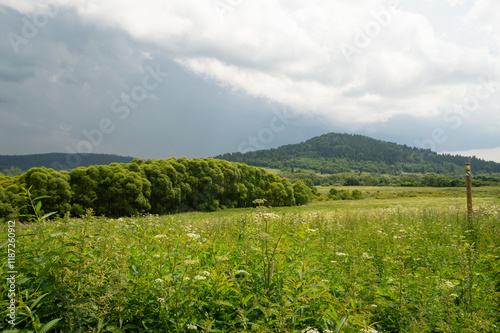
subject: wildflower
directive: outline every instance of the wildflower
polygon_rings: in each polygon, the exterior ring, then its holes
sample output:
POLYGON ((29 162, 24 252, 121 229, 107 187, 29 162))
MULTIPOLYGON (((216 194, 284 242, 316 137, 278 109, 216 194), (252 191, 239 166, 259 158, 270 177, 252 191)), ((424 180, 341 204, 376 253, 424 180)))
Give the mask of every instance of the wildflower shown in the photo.
POLYGON ((372 304, 371 307, 375 308, 378 307, 376 304, 372 304))
POLYGON ((153 236, 155 237, 153 238, 160 239, 167 238, 167 236, 162 234, 160 235, 153 236))
POLYGON ((401 237, 396 235, 392 237, 395 239, 400 239, 401 237))
POLYGON ((228 257, 224 256, 216 256, 216 259, 221 261, 225 261, 229 260, 228 257))
POLYGON ((363 253, 362 256, 364 259, 371 259, 374 258, 367 253, 363 253))
POLYGON ((347 254, 340 252, 336 252, 336 255, 339 256, 347 256, 347 254))
POLYGON ((197 326, 192 324, 187 324, 187 327, 188 329, 197 330, 197 326))
POLYGON ((337 261, 333 260, 332 259, 331 263, 337 263, 337 261))
POLYGON ((157 255, 157 254, 152 257, 156 258, 160 258, 160 255, 157 255))
POLYGON ((200 238, 200 235, 193 233, 188 233, 187 236, 188 238, 196 240, 196 239, 200 238))
POLYGON ((165 303, 165 299, 163 298, 158 298, 157 301, 161 303, 165 303))
POLYGON ((307 232, 312 232, 310 233, 318 231, 318 229, 307 229, 307 232))
POLYGON ((378 331, 370 327, 367 328, 362 330, 361 329, 360 333, 379 333, 378 331))
POLYGON ((210 276, 210 273, 207 271, 203 271, 201 274, 208 276, 210 276))
POLYGON ((454 293, 450 294, 451 297, 458 298, 458 295, 454 293))
POLYGON ((446 286, 450 288, 454 288, 456 286, 450 281, 446 281, 444 282, 445 286, 446 286))
POLYGON ((301 331, 301 333, 320 333, 317 329, 309 327, 307 327, 307 328, 301 331))
POLYGON ((188 265, 194 265, 199 263, 199 260, 198 259, 195 259, 191 260, 185 260, 185 264, 188 265))
POLYGON ((194 280, 206 280, 206 277, 204 276, 196 275, 194 278, 194 280))
POLYGON ((188 281, 191 279, 188 277, 184 277, 183 279, 184 281, 188 281))
POLYGON ((159 283, 163 283, 165 281, 160 278, 156 278, 158 279, 155 279, 155 282, 159 283))

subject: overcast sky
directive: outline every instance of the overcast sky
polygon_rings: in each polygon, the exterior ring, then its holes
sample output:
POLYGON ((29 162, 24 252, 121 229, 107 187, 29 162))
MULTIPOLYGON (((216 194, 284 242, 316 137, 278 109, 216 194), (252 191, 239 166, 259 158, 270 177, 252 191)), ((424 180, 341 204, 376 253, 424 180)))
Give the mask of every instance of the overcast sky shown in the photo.
POLYGON ((142 158, 207 157, 223 153, 276 147, 285 144, 301 142, 315 136, 331 132, 363 134, 374 138, 442 152, 461 152, 500 162, 500 0, 345 1, 335 0, 70 0, 48 1, 0 0, 0 154, 21 154, 59 152, 112 153, 142 158))

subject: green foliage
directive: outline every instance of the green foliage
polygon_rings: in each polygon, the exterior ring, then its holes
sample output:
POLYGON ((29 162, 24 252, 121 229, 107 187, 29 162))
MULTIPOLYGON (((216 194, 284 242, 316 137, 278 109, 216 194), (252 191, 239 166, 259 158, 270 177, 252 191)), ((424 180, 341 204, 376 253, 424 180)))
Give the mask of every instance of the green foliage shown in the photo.
MULTIPOLYGON (((289 206, 297 204, 293 185, 287 180, 258 168, 248 166, 243 164, 211 159, 170 158, 166 160, 149 160, 145 161, 137 159, 128 164, 113 164, 76 168, 69 172, 63 171, 59 172, 44 168, 33 168, 20 177, 0 177, 0 185, 4 188, 6 203, 0 211, 4 217, 14 208, 25 205, 24 199, 16 195, 21 192, 20 187, 31 188, 35 197, 47 196, 43 206, 62 215, 69 211, 74 216, 84 215, 87 209, 92 209, 97 215, 114 217, 142 215, 148 213, 163 214, 187 211, 215 211, 226 208, 251 207, 253 199, 266 198, 270 206, 289 206)), ((300 205, 306 202, 303 193, 298 193, 300 205)))
POLYGON ((22 188, 28 188, 33 190, 32 195, 35 197, 48 197, 44 204, 53 211, 58 211, 61 215, 71 210, 71 188, 69 184, 70 176, 66 173, 57 172, 52 169, 42 168, 32 168, 26 173, 20 176, 19 183, 22 188))
POLYGON ((309 203, 312 199, 313 198, 313 194, 310 188, 303 182, 302 181, 298 181, 293 184, 293 188, 295 196, 296 204, 299 205, 305 205, 309 203))
MULTIPOLYGON (((185 332, 196 330, 204 332, 304 332, 308 326, 312 330, 352 333, 367 332, 498 332, 498 274, 500 267, 497 248, 500 241, 499 207, 493 205, 476 209, 472 227, 468 222, 464 211, 452 207, 415 209, 411 203, 406 207, 375 209, 350 209, 314 211, 281 208, 282 213, 261 208, 226 214, 182 214, 165 217, 151 216, 115 219, 87 216, 82 219, 64 219, 17 227, 17 277, 17 329, 38 332, 185 332)), ((8 305, 5 283, 0 286, 0 305, 4 310, 8 305)), ((3 255, 0 259, 5 274, 7 257, 3 255)), ((0 329, 11 329, 5 320, 0 323, 0 329)), ((5 226, 1 226, 0 234, 5 234, 5 226)))
POLYGON ((10 216, 13 212, 13 208, 12 207, 7 193, 4 188, 0 184, 0 217, 6 217, 10 216))
POLYGON ((254 152, 225 154, 215 157, 225 160, 244 163, 255 166, 279 169, 284 172, 288 171, 292 174, 301 173, 295 170, 312 170, 317 173, 324 174, 336 174, 354 171, 375 174, 401 175, 403 173, 413 173, 417 174, 434 173, 457 177, 464 175, 464 166, 466 162, 472 163, 474 172, 478 174, 500 173, 500 163, 489 162, 473 157, 454 156, 446 154, 438 154, 429 150, 414 148, 403 145, 377 140, 361 135, 331 133, 313 138, 302 143, 283 146, 276 149, 253 151, 254 152))

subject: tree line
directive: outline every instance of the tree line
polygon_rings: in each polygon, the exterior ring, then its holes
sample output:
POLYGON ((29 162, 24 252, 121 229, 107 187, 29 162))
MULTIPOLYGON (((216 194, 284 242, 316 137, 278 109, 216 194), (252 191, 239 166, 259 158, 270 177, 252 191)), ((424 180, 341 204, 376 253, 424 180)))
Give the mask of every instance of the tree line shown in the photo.
POLYGON ((255 166, 273 168, 283 170, 310 170, 323 174, 336 174, 346 172, 358 172, 377 173, 391 175, 399 175, 407 173, 415 173, 419 174, 432 173, 454 176, 463 175, 465 162, 471 163, 475 173, 500 173, 500 163, 491 162, 474 157, 468 157, 446 154, 438 154, 427 149, 422 149, 383 141, 360 135, 330 133, 313 138, 302 143, 282 146, 275 149, 261 150, 243 153, 224 154, 216 157, 225 160, 244 163, 255 166))
POLYGON ((13 214, 16 209, 25 205, 26 201, 22 194, 24 189, 30 188, 34 197, 49 196, 43 200, 43 208, 45 212, 57 211, 60 216, 69 211, 74 217, 85 214, 87 209, 92 209, 96 214, 109 217, 130 216, 149 213, 154 214, 163 214, 187 211, 215 211, 220 209, 252 206, 255 199, 265 199, 267 205, 276 206, 302 205, 309 203, 313 195, 311 188, 301 181, 296 182, 292 185, 289 181, 264 170, 243 164, 213 159, 203 159, 171 158, 166 160, 134 160, 130 163, 116 163, 76 168, 70 171, 57 171, 43 167, 32 168, 20 176, 10 177, 0 175, 0 218, 13 214))
MULTIPOLYGON (((303 181, 307 184, 314 186, 389 186, 420 187, 465 187, 465 172, 459 176, 451 176, 433 173, 392 175, 360 172, 347 172, 335 174, 320 174, 310 171, 297 170, 293 173, 288 169, 277 173, 278 176, 286 178, 292 182, 299 181, 303 181)), ((487 186, 500 186, 500 173, 495 174, 481 175, 473 174, 472 181, 474 187, 487 186)))

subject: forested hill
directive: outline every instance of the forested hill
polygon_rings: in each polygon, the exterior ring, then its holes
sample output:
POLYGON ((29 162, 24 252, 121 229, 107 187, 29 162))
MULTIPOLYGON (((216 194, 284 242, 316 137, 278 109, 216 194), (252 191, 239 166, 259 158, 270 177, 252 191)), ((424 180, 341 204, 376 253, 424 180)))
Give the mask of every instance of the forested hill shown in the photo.
POLYGON ((44 154, 18 155, 0 155, 0 170, 16 168, 26 171, 33 167, 44 167, 51 168, 57 171, 62 170, 69 170, 79 166, 104 165, 108 165, 112 163, 129 163, 135 158, 131 157, 127 157, 111 154, 77 154, 55 153, 46 153, 44 154))
POLYGON ((283 146, 275 149, 263 150, 244 153, 232 153, 216 156, 215 158, 244 163, 254 166, 274 168, 293 172, 299 169, 308 169, 323 173, 331 174, 354 171, 358 171, 385 174, 398 174, 402 172, 413 173, 426 173, 431 172, 449 175, 462 175, 464 171, 464 163, 471 162, 474 174, 500 173, 500 163, 489 162, 473 157, 465 157, 457 155, 443 155, 424 149, 420 149, 383 141, 360 135, 330 133, 321 136, 315 137, 302 143, 283 146))

